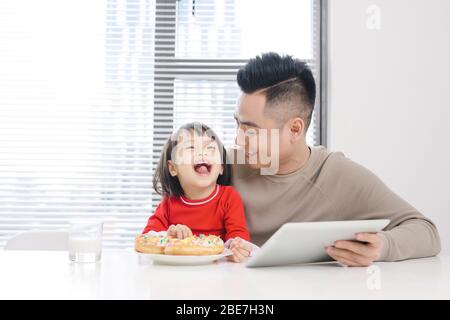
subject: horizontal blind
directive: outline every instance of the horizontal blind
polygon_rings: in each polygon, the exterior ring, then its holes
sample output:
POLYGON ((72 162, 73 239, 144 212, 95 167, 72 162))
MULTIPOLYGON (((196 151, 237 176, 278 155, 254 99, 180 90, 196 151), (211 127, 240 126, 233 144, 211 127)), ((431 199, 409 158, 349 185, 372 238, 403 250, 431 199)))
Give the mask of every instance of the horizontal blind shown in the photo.
MULTIPOLYGON (((239 92, 235 79, 237 70, 251 57, 265 51, 286 52, 308 62, 317 77, 317 1, 305 0, 190 0, 77 0, 1 0, 0 8, 0 248, 12 236, 21 231, 33 229, 66 229, 69 219, 74 217, 101 218, 105 220, 104 244, 106 248, 132 247, 134 237, 143 227, 161 198, 152 191, 151 179, 163 145, 171 132, 186 122, 197 120, 212 126, 227 146, 233 143, 235 128, 233 116, 239 92)), ((317 121, 315 116, 307 136, 310 144, 317 144, 317 121)))
POLYGON ((151 185, 152 163, 154 68, 154 37, 155 1, 25 0, 1 0, 0 6, 0 247, 15 233, 31 229, 67 229, 69 219, 75 217, 100 218, 105 221, 104 242, 106 248, 128 247, 151 213, 152 199, 151 185))

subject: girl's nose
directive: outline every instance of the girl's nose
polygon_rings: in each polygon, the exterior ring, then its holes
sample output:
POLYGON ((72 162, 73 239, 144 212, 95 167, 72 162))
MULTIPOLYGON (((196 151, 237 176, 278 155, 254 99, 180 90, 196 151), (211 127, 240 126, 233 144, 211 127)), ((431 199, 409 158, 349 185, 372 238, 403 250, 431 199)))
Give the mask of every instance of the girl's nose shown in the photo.
POLYGON ((208 150, 204 149, 200 151, 199 151, 197 155, 202 158, 207 156, 207 151, 208 150))

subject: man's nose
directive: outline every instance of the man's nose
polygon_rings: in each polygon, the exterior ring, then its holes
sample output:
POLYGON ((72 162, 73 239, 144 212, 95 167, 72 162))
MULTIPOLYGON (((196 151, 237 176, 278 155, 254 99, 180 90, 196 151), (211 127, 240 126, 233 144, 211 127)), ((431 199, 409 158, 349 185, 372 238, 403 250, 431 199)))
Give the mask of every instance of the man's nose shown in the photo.
POLYGON ((242 129, 240 129, 238 128, 236 133, 235 144, 240 147, 245 147, 245 134, 242 129))

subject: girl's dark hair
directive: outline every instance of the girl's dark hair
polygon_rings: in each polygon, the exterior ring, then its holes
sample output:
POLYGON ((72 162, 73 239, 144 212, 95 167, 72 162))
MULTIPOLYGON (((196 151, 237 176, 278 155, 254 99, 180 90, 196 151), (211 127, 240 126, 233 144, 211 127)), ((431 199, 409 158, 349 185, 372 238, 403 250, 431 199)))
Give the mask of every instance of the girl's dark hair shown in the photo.
POLYGON ((220 185, 231 185, 232 169, 231 164, 227 163, 227 156, 225 148, 218 137, 211 128, 204 124, 199 122, 192 122, 184 125, 171 135, 164 145, 157 168, 156 169, 153 178, 153 189, 159 194, 163 196, 173 196, 178 197, 184 195, 184 192, 177 177, 170 174, 168 167, 168 161, 172 159, 172 152, 178 143, 178 136, 184 131, 192 131, 201 136, 205 134, 217 143, 219 150, 223 167, 223 174, 218 177, 216 183, 220 185))

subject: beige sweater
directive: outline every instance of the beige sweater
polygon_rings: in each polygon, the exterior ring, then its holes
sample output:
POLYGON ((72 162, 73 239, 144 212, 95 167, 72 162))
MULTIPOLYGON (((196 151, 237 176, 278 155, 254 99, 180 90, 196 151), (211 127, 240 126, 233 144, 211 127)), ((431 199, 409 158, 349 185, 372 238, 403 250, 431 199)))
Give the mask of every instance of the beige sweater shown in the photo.
POLYGON ((247 222, 252 242, 260 246, 283 224, 289 222, 324 221, 375 219, 387 218, 392 221, 380 234, 384 246, 379 261, 392 261, 431 256, 438 254, 440 250, 440 239, 435 225, 409 204, 393 192, 375 175, 367 169, 347 158, 341 152, 329 152, 323 147, 311 147, 311 154, 306 164, 295 172, 285 175, 260 175, 260 171, 251 169, 244 165, 233 165, 233 183, 243 199, 247 222))

